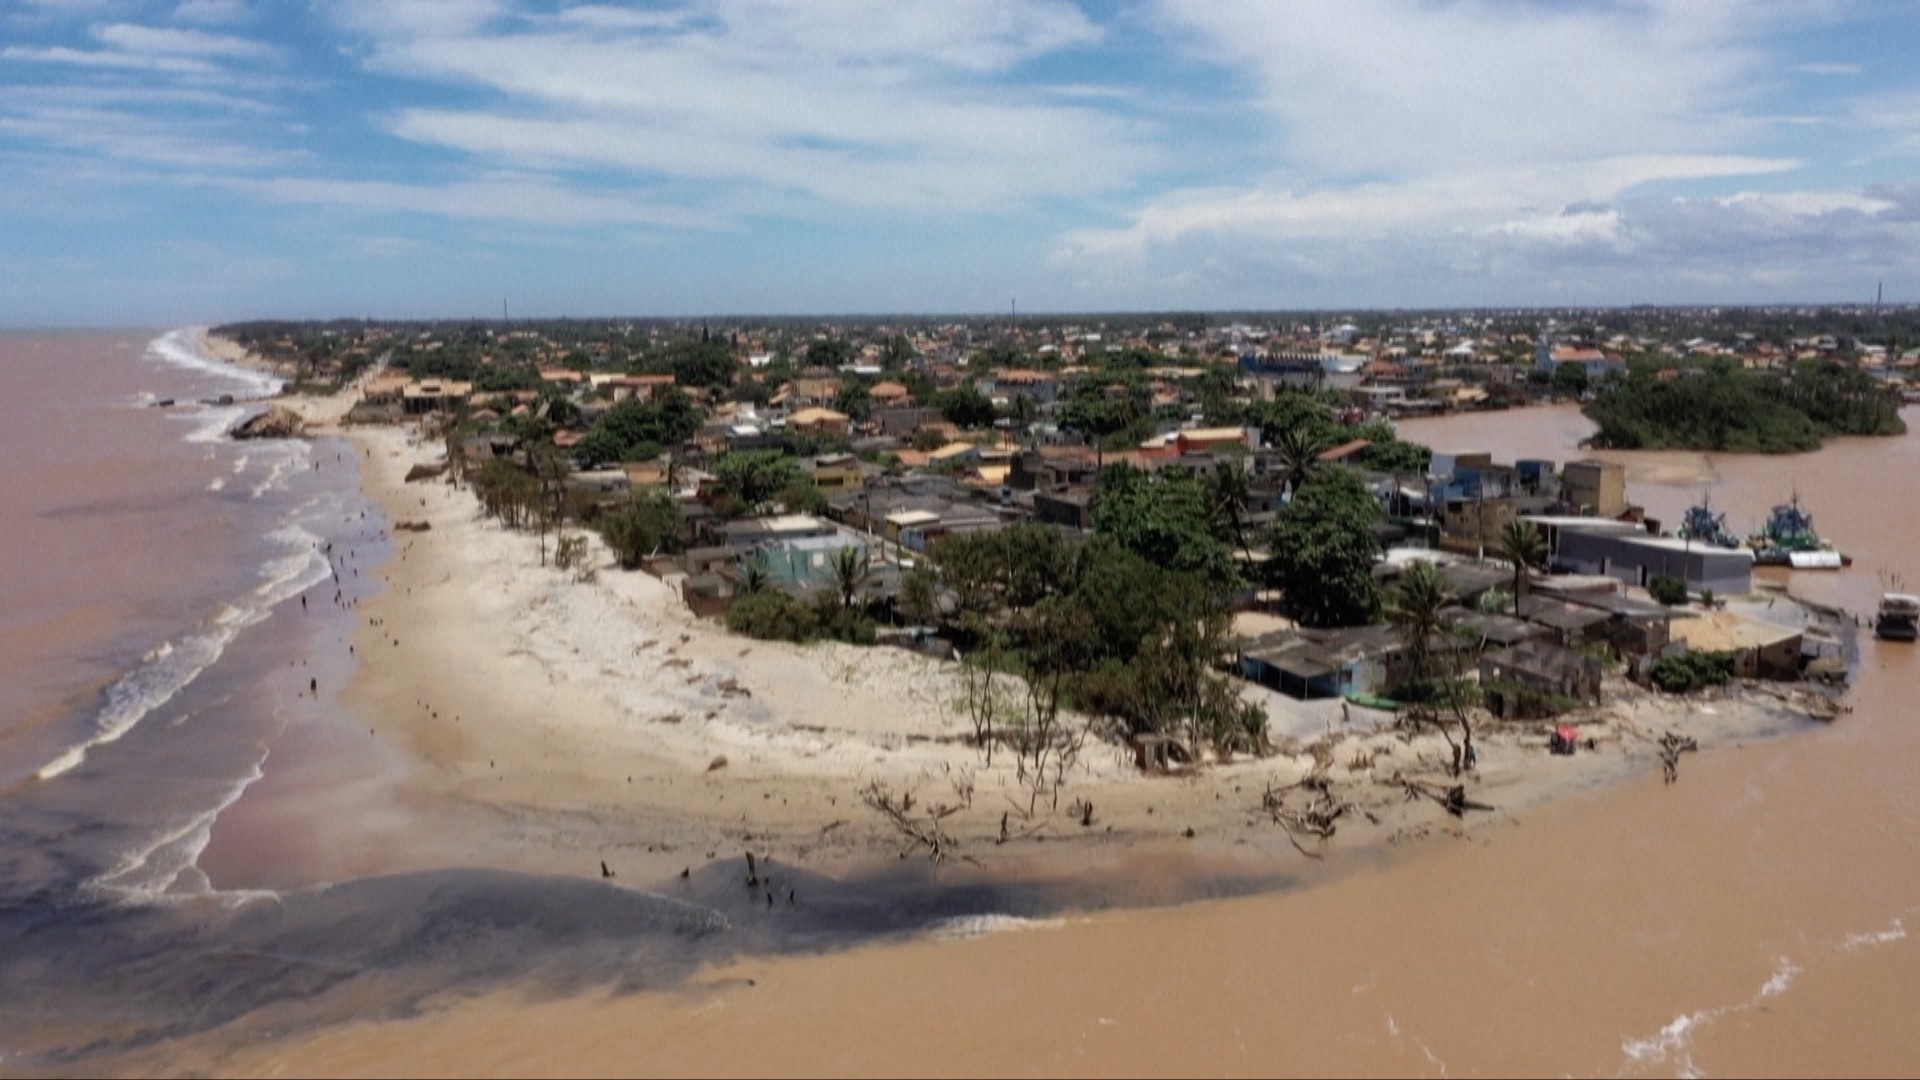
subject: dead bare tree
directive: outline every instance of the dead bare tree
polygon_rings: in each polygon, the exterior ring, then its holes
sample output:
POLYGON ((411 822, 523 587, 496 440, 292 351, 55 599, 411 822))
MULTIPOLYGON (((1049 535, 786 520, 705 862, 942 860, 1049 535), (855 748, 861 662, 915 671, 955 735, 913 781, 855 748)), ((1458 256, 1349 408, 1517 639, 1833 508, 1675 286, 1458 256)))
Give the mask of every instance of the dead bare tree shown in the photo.
POLYGON ((1303 834, 1324 841, 1334 836, 1338 820, 1357 808, 1351 803, 1338 799, 1325 772, 1317 768, 1295 783, 1277 788, 1269 784, 1262 795, 1261 807, 1285 832, 1290 842, 1301 854, 1317 859, 1323 856, 1305 848, 1298 839, 1303 834), (1309 793, 1303 806, 1291 806, 1285 801, 1289 792, 1302 791, 1309 793))
POLYGON ((1663 733, 1658 743, 1663 769, 1664 779, 1667 784, 1677 783, 1679 755, 1684 752, 1694 752, 1698 750, 1697 740, 1691 737, 1683 737, 1669 731, 1663 733))
POLYGON ((1471 800, 1467 797, 1464 785, 1444 786, 1396 776, 1396 781, 1403 787, 1407 801, 1425 797, 1441 805, 1450 815, 1463 818, 1468 811, 1493 811, 1497 807, 1471 800))
POLYGON ((886 819, 896 831, 910 842, 900 853, 901 859, 924 847, 930 861, 937 865, 950 857, 975 865, 979 865, 976 860, 960 851, 958 841, 944 830, 943 823, 949 817, 963 809, 963 805, 936 803, 928 806, 917 816, 913 813, 915 801, 911 791, 896 796, 889 787, 877 780, 870 783, 858 793, 862 803, 886 819))

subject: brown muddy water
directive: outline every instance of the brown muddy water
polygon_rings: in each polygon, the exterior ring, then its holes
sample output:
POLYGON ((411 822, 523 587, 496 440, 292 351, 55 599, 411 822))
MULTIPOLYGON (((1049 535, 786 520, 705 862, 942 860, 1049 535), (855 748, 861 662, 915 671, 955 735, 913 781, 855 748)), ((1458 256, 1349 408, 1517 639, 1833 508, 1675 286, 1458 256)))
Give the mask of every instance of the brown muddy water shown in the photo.
MULTIPOLYGON (((210 751, 271 718, 284 729, 320 706, 285 694, 287 654, 325 648, 336 628, 294 621, 285 598, 165 704, 52 779, 18 781, 4 794, 7 855, 0 868, 0 1070, 444 1075, 677 1073, 1619 1075, 1910 1074, 1920 1070, 1920 949, 1907 933, 1920 911, 1920 735, 1910 705, 1920 687, 1920 648, 1864 642, 1852 712, 1825 729, 1688 756, 1676 786, 1650 776, 1362 864, 1323 883, 1167 906, 1062 914, 1102 905, 1005 880, 951 888, 907 874, 807 884, 819 901, 766 931, 739 905, 735 866, 716 863, 665 895, 479 869, 388 877, 252 897, 218 893, 178 872, 157 893, 104 890, 127 842, 180 829, 164 812, 188 792, 218 809, 215 784, 143 782, 151 772, 188 779, 210 751)), ((1742 530, 1795 488, 1823 531, 1856 558, 1850 571, 1792 578, 1797 596, 1868 613, 1887 574, 1916 575, 1920 444, 1910 438, 1838 443, 1816 454, 1776 459, 1632 455, 1631 495, 1671 521, 1711 478, 1714 502, 1742 530)), ((135 621, 135 601, 91 600, 85 573, 62 590, 7 574, 7 599, 40 591, 46 630, 9 628, 6 688, 34 719, 5 749, 15 775, 28 775, 96 731, 120 672, 198 624, 135 621), (26 696, 14 676, 27 656, 79 666, 26 696), (65 614, 97 601, 106 615, 65 614), (66 644, 37 642, 70 625, 66 644)), ((1406 425, 1405 435, 1445 448, 1567 459, 1587 428, 1570 410, 1532 410, 1406 425)), ((1142 880, 1112 888, 1117 901, 1194 895, 1190 865, 1146 858, 1119 870, 1142 880)), ((179 592, 218 600, 259 587, 251 570, 179 592)), ((243 519, 224 536, 265 556, 273 519, 243 519)), ((205 489, 225 460, 184 462, 174 497, 205 489)), ((148 559, 141 545, 107 537, 95 558, 148 559)), ((1247 880, 1285 884, 1293 867, 1251 867, 1247 880)), ((245 778, 260 754, 222 767, 245 778)), ((247 850, 275 858, 267 837, 247 850)))

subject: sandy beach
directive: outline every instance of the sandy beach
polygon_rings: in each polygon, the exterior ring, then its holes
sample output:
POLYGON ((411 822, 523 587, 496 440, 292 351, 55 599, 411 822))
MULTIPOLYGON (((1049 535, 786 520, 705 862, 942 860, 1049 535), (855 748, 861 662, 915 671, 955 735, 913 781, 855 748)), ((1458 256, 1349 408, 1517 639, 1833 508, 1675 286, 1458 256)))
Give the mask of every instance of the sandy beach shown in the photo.
MULTIPOLYGON (((351 569, 379 575, 385 589, 355 609, 357 674, 338 700, 402 761, 386 794, 371 802, 363 783, 332 799, 365 839, 311 861, 312 880, 476 862, 544 872, 597 873, 600 863, 640 884, 746 851, 832 872, 911 851, 913 842, 859 799, 874 782, 925 807, 959 807, 941 823, 956 856, 1012 872, 1061 873, 1162 851, 1302 869, 1307 863, 1262 805, 1263 792, 1288 789, 1316 771, 1350 810, 1331 840, 1307 840, 1314 856, 1375 851, 1413 839, 1505 823, 1552 798, 1659 769, 1657 739, 1671 729, 1709 746, 1785 732, 1807 724, 1804 702, 1759 687, 1733 688, 1709 700, 1666 698, 1611 679, 1605 708, 1577 720, 1592 749, 1569 758, 1549 757, 1542 724, 1482 724, 1469 794, 1497 809, 1457 820, 1432 801, 1410 798, 1402 780, 1447 786, 1451 750, 1442 736, 1397 730, 1390 715, 1330 701, 1300 702, 1250 685, 1244 693, 1267 710, 1278 754, 1208 765, 1178 776, 1143 775, 1125 748, 1090 740, 1058 790, 1035 800, 1005 752, 989 767, 969 741, 964 688, 953 665, 898 648, 749 641, 690 614, 670 580, 619 570, 597 537, 589 536, 595 571, 583 576, 542 565, 538 540, 486 519, 472 494, 443 477, 406 483, 411 467, 443 463, 441 444, 405 427, 346 428, 366 491, 396 529, 388 562, 351 569)), ((330 398, 284 397, 320 435, 336 431, 354 390, 330 398)))

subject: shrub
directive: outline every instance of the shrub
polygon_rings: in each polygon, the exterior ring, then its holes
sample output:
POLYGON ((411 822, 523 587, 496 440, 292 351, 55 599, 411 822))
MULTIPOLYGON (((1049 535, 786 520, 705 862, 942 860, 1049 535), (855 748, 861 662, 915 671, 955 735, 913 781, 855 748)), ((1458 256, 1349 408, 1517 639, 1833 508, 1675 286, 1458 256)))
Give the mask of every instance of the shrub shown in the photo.
POLYGON ((727 611, 725 621, 729 631, 758 639, 804 642, 819 636, 819 629, 814 610, 807 605, 771 588, 738 597, 727 611))
POLYGON ((1663 575, 1654 578, 1648 586, 1648 591, 1657 602, 1667 606, 1677 606, 1687 603, 1688 591, 1684 581, 1675 577, 1663 575))
POLYGON ((1701 651, 1663 658, 1655 662, 1650 671, 1651 680, 1661 690, 1670 693, 1685 693, 1703 686, 1723 685, 1731 681, 1734 675, 1736 656, 1731 652, 1707 652, 1701 651))

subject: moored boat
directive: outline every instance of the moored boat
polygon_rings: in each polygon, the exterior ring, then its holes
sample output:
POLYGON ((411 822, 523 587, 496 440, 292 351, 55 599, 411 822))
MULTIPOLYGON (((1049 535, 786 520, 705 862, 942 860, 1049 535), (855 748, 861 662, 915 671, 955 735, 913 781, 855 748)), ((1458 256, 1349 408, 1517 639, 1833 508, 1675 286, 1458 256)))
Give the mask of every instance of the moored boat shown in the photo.
POLYGON ((1920 636, 1920 596, 1897 593, 1888 593, 1883 595, 1874 623, 1875 635, 1881 639, 1899 641, 1913 641, 1920 636))
POLYGON ((1748 541, 1758 565, 1787 566, 1796 569, 1837 569, 1851 562, 1814 531, 1812 515, 1801 509, 1796 492, 1788 503, 1774 506, 1768 519, 1748 541))

